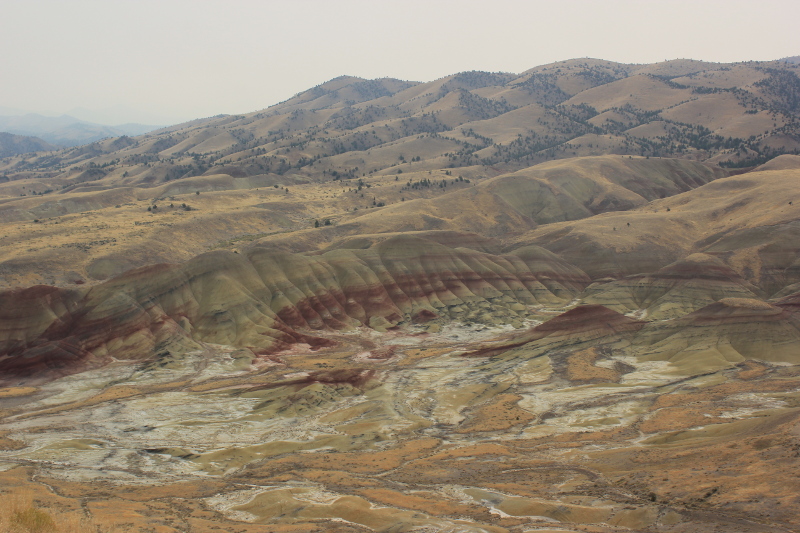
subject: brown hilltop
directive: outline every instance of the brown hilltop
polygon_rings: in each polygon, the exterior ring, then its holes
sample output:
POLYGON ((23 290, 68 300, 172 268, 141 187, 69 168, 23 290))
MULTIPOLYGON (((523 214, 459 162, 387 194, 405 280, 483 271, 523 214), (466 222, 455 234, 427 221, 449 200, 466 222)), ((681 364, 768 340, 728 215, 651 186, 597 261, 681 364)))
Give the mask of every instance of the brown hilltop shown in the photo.
POLYGON ((628 65, 589 59, 569 61, 537 67, 520 75, 482 72, 465 72, 422 84, 389 79, 371 80, 342 76, 262 111, 178 125, 135 139, 111 139, 30 160, 7 160, 4 171, 27 178, 42 170, 61 187, 90 182, 92 187, 143 185, 148 186, 185 177, 223 173, 319 179, 324 174, 360 177, 368 173, 461 167, 475 164, 523 168, 544 160, 604 153, 607 149, 622 154, 671 156, 730 161, 737 164, 798 148, 795 115, 791 95, 797 83, 796 65, 783 62, 727 65, 681 60, 648 65, 628 65), (69 171, 62 172, 64 165, 73 165, 69 171))
POLYGON ((800 214, 797 210, 797 170, 751 173, 719 179, 693 190, 622 213, 608 213, 581 221, 558 223, 539 228, 514 239, 521 243, 535 243, 548 249, 581 268, 595 279, 652 272, 693 252, 699 252, 720 258, 741 277, 759 287, 770 295, 800 280, 795 264, 797 220, 800 214))
POLYGON ((800 168, 800 156, 796 155, 785 154, 778 156, 763 164, 758 166, 754 171, 781 170, 788 170, 800 168))
POLYGON ((541 225, 558 221, 579 219, 609 211, 622 211, 645 205, 650 201, 690 190, 725 175, 720 169, 694 163, 674 160, 658 160, 628 159, 605 156, 546 163, 505 176, 501 176, 482 183, 488 190, 501 197, 521 213, 527 214, 541 225))

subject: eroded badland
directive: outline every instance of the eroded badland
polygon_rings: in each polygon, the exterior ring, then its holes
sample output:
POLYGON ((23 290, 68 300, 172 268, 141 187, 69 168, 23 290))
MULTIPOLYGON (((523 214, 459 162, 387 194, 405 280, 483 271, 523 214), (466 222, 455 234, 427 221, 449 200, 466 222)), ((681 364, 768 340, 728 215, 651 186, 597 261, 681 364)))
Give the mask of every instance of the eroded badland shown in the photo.
POLYGON ((640 66, 584 59, 542 66, 520 74, 469 72, 426 83, 340 77, 259 112, 199 120, 134 138, 122 137, 59 151, 29 153, 0 159, 0 523, 7 531, 191 531, 784 532, 800 530, 800 161, 800 79, 796 62, 720 64, 683 60, 640 66))

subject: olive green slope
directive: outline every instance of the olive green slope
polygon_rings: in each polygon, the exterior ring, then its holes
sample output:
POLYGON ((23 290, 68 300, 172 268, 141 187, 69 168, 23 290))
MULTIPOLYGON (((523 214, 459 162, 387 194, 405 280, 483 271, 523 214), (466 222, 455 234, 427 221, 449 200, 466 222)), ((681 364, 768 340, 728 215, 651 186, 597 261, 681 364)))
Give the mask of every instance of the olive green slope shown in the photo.
POLYGON ((636 312, 639 317, 654 320, 680 317, 724 298, 757 298, 764 295, 762 291, 744 279, 720 259, 707 254, 696 253, 666 266, 651 274, 630 275, 618 280, 599 281, 586 288, 582 299, 586 303, 600 304, 624 313, 636 312))
POLYGON ((573 299, 589 281, 585 274, 545 250, 530 246, 508 255, 492 255, 465 248, 454 249, 418 237, 396 236, 367 249, 337 249, 311 256, 254 248, 244 255, 221 251, 203 254, 182 265, 161 265, 135 270, 87 290, 66 290, 45 286, 2 292, 2 365, 4 380, 42 380, 103 364, 115 359, 148 359, 158 353, 196 349, 199 341, 249 349, 254 354, 272 353, 299 342, 318 347, 332 342, 315 336, 315 332, 347 330, 363 326, 380 331, 402 324, 457 320, 494 325, 508 324, 519 328, 541 305, 561 306, 573 299))

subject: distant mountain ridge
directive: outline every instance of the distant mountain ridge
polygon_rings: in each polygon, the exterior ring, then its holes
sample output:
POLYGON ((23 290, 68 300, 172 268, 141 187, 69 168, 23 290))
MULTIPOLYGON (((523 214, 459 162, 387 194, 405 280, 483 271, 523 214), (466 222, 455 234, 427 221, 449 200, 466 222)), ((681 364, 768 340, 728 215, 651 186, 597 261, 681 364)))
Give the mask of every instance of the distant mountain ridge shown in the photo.
POLYGON ((16 135, 4 132, 0 132, 0 157, 6 157, 31 152, 56 150, 56 147, 37 137, 16 135))
MULTIPOLYGON (((58 177, 70 181, 92 166, 102 168, 106 186, 116 183, 153 185, 182 178, 218 174, 234 176, 287 176, 286 181, 325 181, 363 177, 378 173, 409 173, 441 168, 470 168, 493 175, 519 170, 545 161, 608 154, 690 159, 735 168, 755 167, 781 154, 800 154, 800 65, 782 60, 722 64, 681 58, 652 64, 627 64, 583 57, 535 67, 520 73, 465 71, 428 82, 412 82, 392 78, 368 79, 342 75, 259 111, 200 119, 151 131, 141 136, 129 126, 124 140, 95 141, 41 158, 10 162, 0 170, 11 176, 19 172, 59 172, 58 177)), ((84 123, 70 128, 67 142, 100 137, 123 137, 122 132, 106 126, 95 132, 84 123)), ((51 136, 0 121, 0 131, 34 134, 53 144, 60 141, 51 136)), ((43 121, 44 117, 27 116, 27 122, 43 121)))
POLYGON ((86 121, 67 115, 63 115, 56 117, 49 117, 33 113, 23 115, 9 116, 0 116, 0 131, 18 135, 37 137, 49 143, 63 147, 70 147, 86 144, 110 137, 118 137, 124 135, 140 135, 162 127, 158 126, 131 123, 114 126, 107 126, 86 121))

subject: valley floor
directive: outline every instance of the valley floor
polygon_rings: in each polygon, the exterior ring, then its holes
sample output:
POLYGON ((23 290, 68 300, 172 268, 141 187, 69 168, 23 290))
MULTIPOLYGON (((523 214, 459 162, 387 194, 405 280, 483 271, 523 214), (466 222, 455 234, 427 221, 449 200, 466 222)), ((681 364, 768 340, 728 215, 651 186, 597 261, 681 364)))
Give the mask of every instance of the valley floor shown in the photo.
POLYGON ((453 323, 442 327, 413 326, 381 333, 369 330, 330 334, 337 345, 313 350, 302 344, 273 356, 258 358, 227 346, 206 344, 204 350, 138 365, 123 361, 34 387, 0 389, 0 484, 15 497, 4 499, 2 518, 9 532, 29 505, 49 515, 66 530, 129 531, 635 531, 792 531, 797 529, 798 484, 795 474, 800 458, 800 442, 796 429, 800 406, 800 367, 749 360, 694 372, 665 361, 643 361, 629 335, 609 334, 598 340, 582 336, 517 343, 537 321, 520 330, 453 323))

